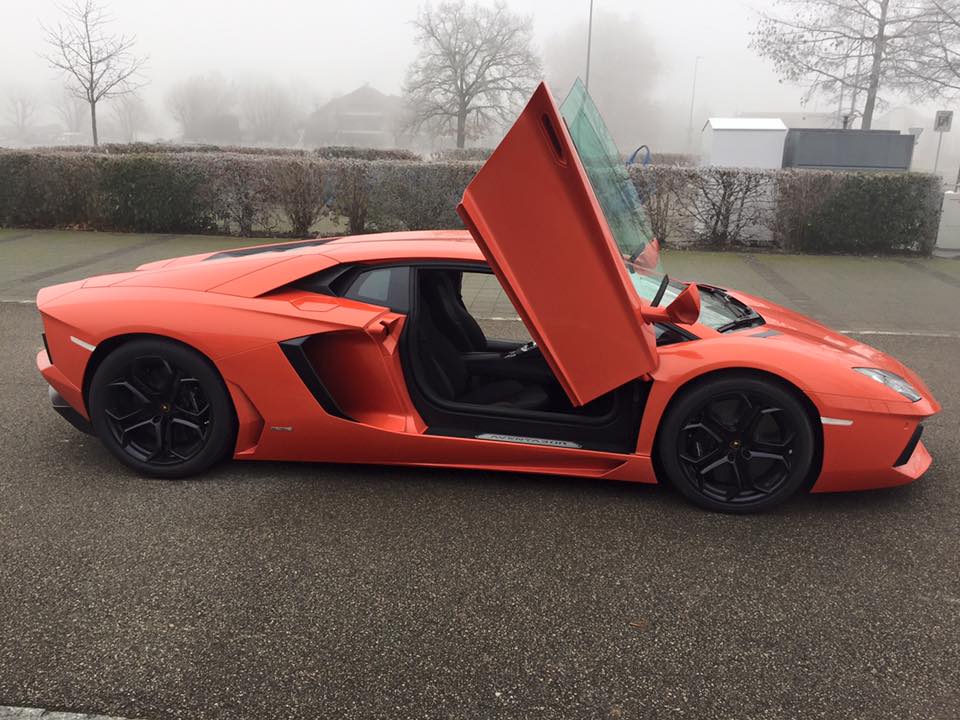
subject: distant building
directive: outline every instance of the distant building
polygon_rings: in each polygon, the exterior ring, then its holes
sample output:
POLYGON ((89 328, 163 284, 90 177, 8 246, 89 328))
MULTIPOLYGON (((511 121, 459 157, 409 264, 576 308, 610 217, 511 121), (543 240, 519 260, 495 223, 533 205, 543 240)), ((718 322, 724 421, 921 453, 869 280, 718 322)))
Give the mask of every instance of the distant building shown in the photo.
POLYGON ((309 116, 305 125, 304 142, 310 146, 339 145, 378 148, 396 147, 402 108, 402 100, 399 96, 385 94, 366 84, 352 92, 332 100, 309 116))
MULTIPOLYGON (((873 125, 877 128, 895 130, 915 134, 915 147, 912 170, 930 172, 934 167, 939 139, 939 134, 933 131, 935 107, 925 107, 921 108, 900 106, 889 109, 886 113, 876 118, 873 125)), ((955 121, 952 131, 943 135, 938 169, 939 173, 952 183, 957 176, 957 168, 960 163, 960 129, 955 121)), ((949 109, 950 104, 946 103, 943 108, 949 109)))
POLYGON ((842 121, 835 112, 752 112, 742 114, 743 117, 773 119, 780 119, 788 129, 797 129, 842 128, 842 121))

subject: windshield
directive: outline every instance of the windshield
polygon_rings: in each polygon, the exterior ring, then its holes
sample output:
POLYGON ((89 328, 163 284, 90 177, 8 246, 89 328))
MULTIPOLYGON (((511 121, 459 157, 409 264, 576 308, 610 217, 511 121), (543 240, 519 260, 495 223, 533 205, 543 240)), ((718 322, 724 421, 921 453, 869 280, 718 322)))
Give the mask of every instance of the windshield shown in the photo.
POLYGON ((639 273, 652 283, 653 292, 646 292, 647 283, 638 284, 635 279, 634 286, 640 295, 649 302, 655 295, 663 276, 657 249, 649 231, 644 208, 619 152, 596 107, 579 78, 559 108, 610 230, 631 275, 639 273))
MULTIPOLYGON (((592 188, 623 259, 634 289, 641 298, 650 304, 656 297, 664 277, 658 249, 651 235, 642 203, 616 145, 584 84, 578 79, 561 105, 560 110, 592 188)), ((721 296, 705 292, 701 296, 700 322, 715 329, 741 317, 741 311, 721 296)), ((668 306, 685 287, 683 283, 669 282, 659 304, 668 306)))

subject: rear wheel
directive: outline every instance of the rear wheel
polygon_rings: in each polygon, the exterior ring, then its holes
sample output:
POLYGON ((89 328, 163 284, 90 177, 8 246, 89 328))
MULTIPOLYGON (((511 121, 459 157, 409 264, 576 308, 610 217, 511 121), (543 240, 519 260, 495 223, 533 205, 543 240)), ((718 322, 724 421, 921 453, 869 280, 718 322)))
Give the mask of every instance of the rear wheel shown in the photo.
POLYGON ((705 382, 693 387, 671 406, 660 428, 657 444, 659 463, 670 482, 688 499, 704 508, 729 513, 755 512, 776 506, 794 494, 805 482, 812 468, 816 443, 812 422, 802 403, 791 390, 775 381, 749 376, 738 376, 705 382))
POLYGON ((194 351, 176 343, 160 339, 143 339, 125 343, 109 354, 97 368, 91 382, 89 397, 91 420, 100 439, 115 456, 141 474, 167 478, 178 478, 202 472, 220 460, 229 452, 234 440, 234 409, 221 377, 206 359, 194 351))

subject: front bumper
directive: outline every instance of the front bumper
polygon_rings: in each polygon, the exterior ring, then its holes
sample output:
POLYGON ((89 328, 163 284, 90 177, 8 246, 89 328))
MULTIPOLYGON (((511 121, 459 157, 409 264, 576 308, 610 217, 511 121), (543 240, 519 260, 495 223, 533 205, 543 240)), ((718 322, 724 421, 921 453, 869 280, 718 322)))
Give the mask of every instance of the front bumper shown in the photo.
POLYGON ((55 366, 51 363, 49 353, 45 348, 38 352, 36 359, 37 368, 49 385, 48 396, 54 409, 76 428, 86 433, 93 434, 92 425, 82 408, 84 407, 82 391, 77 387, 55 366))
POLYGON ((940 410, 940 405, 929 395, 914 403, 819 395, 818 404, 823 416, 823 462, 820 476, 812 488, 813 492, 843 492, 899 486, 915 481, 931 466, 932 458, 920 438, 920 426, 926 419, 940 410))
POLYGON ((77 429, 87 434, 94 435, 95 433, 89 420, 74 409, 60 394, 53 386, 48 386, 48 395, 53 409, 77 429))

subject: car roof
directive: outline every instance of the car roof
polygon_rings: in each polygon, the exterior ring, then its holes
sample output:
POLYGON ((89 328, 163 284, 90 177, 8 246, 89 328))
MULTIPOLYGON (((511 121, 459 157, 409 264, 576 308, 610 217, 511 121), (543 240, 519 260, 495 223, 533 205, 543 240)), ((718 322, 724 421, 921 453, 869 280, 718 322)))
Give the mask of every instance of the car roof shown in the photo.
POLYGON ((282 253, 285 257, 320 254, 341 262, 359 262, 431 259, 465 261, 484 261, 483 255, 468 230, 435 230, 425 231, 395 232, 326 238, 320 238, 246 247, 212 254, 204 258, 210 260, 247 257, 252 259, 258 257, 266 258, 282 253))
POLYGON ((318 248, 319 253, 343 262, 358 262, 379 260, 428 259, 470 261, 485 261, 481 251, 467 230, 439 230, 431 231, 384 233, 336 238, 318 248))

